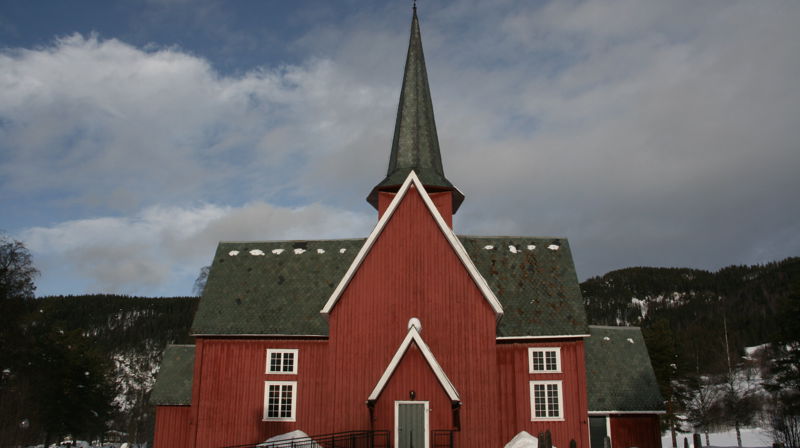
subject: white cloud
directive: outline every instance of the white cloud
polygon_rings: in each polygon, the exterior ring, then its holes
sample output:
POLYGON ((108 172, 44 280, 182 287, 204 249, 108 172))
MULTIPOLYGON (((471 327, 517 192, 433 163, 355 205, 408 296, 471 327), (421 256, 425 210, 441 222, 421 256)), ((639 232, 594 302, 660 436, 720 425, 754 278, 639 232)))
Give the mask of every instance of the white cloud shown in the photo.
MULTIPOLYGON (((568 236, 581 277, 635 264, 708 267, 767 261, 799 253, 800 208, 791 206, 800 187, 798 137, 800 126, 800 50, 800 3, 735 1, 710 2, 560 1, 454 2, 428 5, 419 12, 446 174, 467 196, 456 222, 458 232, 568 236)), ((204 59, 175 48, 139 49, 116 40, 72 35, 44 48, 0 51, 0 201, 18 200, 44 208, 74 207, 89 216, 124 216, 70 221, 29 230, 22 235, 44 259, 48 242, 63 259, 104 287, 134 288, 136 275, 144 284, 162 284, 181 269, 193 272, 209 258, 216 240, 282 238, 333 236, 329 226, 361 229, 343 236, 362 236, 369 230, 354 223, 372 219, 362 198, 383 176, 389 152, 409 25, 398 18, 399 5, 364 10, 340 23, 318 25, 290 45, 303 61, 293 66, 268 66, 239 75, 221 75, 204 59), (118 260, 124 251, 131 255, 128 265, 115 268, 98 260, 118 260), (197 203, 231 204, 227 206, 187 207, 197 203), (327 205, 296 208, 316 200, 327 205)))
POLYGON ((280 207, 260 202, 239 207, 222 207, 208 204, 191 208, 169 207, 150 207, 130 217, 101 217, 64 222, 48 227, 36 227, 25 230, 19 236, 28 246, 43 271, 40 293, 64 293, 71 288, 55 284, 55 272, 61 267, 69 265, 73 276, 88 279, 81 289, 72 289, 72 293, 102 291, 134 294, 142 291, 179 290, 188 295, 200 267, 209 263, 219 240, 317 239, 362 236, 373 222, 369 217, 316 204, 297 208, 280 207))
POLYGON ((206 61, 171 47, 144 51, 114 39, 105 40, 76 34, 57 40, 51 47, 0 52, 0 146, 4 155, 0 160, 3 188, 28 198, 60 192, 71 205, 129 212, 160 203, 183 203, 199 199, 225 202, 240 201, 243 187, 256 197, 302 188, 298 173, 309 157, 340 151, 370 129, 369 110, 376 100, 372 87, 358 84, 329 60, 312 59, 302 66, 290 66, 252 71, 240 76, 225 77, 218 74, 206 61))

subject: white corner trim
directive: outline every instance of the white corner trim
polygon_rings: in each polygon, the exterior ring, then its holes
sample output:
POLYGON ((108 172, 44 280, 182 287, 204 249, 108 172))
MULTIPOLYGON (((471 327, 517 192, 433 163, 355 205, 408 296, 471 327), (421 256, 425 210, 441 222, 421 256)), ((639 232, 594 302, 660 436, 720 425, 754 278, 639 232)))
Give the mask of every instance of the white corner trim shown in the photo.
POLYGON ((416 344, 422 354, 446 392, 451 401, 460 401, 460 397, 454 386, 447 376, 430 349, 424 341, 415 327, 411 327, 383 374, 369 396, 367 401, 372 401, 376 400, 388 382, 412 342, 416 344))
POLYGON ((497 320, 503 315, 503 307, 473 263, 460 241, 444 220, 415 173, 411 171, 398 192, 359 251, 354 260, 321 311, 326 318, 341 296, 347 286, 364 260, 366 256, 405 196, 412 185, 416 188, 439 227, 461 261, 495 313, 497 320))

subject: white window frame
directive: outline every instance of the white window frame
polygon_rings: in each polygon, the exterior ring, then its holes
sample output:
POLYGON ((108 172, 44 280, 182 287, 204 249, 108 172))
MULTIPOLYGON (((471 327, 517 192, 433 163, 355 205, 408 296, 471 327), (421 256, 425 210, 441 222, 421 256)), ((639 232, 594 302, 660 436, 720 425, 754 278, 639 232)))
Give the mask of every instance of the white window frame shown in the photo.
POLYGON ((528 347, 529 373, 534 374, 562 373, 562 365, 560 353, 560 347, 528 347), (543 358, 545 370, 534 370, 534 353, 539 352, 545 353, 543 358), (555 353, 556 363, 556 370, 546 370, 546 357, 548 352, 555 353))
MULTIPOLYGON (((298 394, 297 385, 297 381, 265 381, 264 392, 264 400, 263 421, 281 421, 292 422, 296 421, 296 414, 298 394), (290 417, 268 417, 269 393, 270 386, 291 386, 292 396, 290 417)), ((281 394, 279 394, 279 401, 282 399, 281 394)))
MULTIPOLYGON (((531 421, 565 421, 565 413, 563 395, 563 385, 561 380, 555 381, 530 381, 530 397, 531 421), (558 402, 559 416, 555 417, 550 416, 546 417, 536 417, 534 389, 536 385, 541 385, 545 386, 545 397, 547 396, 546 389, 546 385, 558 385, 558 402)), ((545 406, 547 409, 548 402, 546 402, 545 406)))
MULTIPOLYGON (((298 371, 299 351, 298 349, 267 349, 266 362, 266 367, 265 374, 281 374, 286 375, 293 374, 297 374, 298 371), (272 363, 271 365, 272 354, 293 354, 293 371, 272 371, 271 369, 272 363)), ((281 359, 281 370, 283 367, 283 356, 281 359)))

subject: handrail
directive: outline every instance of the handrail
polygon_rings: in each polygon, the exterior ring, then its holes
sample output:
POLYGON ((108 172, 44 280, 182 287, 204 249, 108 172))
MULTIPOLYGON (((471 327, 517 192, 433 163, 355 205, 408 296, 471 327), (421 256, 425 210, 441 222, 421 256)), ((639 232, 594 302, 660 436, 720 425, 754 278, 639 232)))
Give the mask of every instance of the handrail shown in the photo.
POLYGON ((253 444, 233 445, 226 446, 222 448, 258 448, 262 447, 267 448, 389 448, 389 430, 379 430, 377 431, 349 431, 311 436, 291 439, 273 442, 262 442, 253 444))

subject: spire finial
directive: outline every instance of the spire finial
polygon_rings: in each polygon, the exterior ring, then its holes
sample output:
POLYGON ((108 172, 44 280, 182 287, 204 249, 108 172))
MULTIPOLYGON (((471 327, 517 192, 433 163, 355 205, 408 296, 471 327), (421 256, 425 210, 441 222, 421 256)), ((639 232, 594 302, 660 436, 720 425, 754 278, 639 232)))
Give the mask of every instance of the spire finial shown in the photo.
POLYGON ((417 10, 416 4, 416 0, 413 0, 413 6, 412 4, 413 13, 416 14, 416 8, 417 10))

